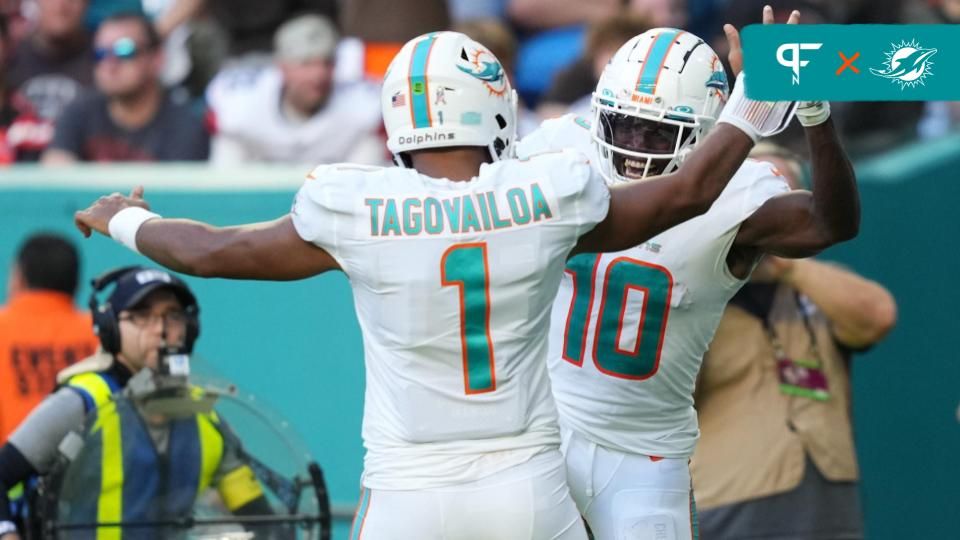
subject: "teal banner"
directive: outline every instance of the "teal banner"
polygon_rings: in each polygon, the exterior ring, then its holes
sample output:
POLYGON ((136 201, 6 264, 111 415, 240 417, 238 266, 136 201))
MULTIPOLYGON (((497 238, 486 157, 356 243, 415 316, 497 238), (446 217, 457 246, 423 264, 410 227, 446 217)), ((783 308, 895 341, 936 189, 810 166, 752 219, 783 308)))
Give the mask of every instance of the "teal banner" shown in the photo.
POLYGON ((910 101, 960 100, 960 25, 776 25, 748 25, 742 33, 748 97, 760 100, 910 101))

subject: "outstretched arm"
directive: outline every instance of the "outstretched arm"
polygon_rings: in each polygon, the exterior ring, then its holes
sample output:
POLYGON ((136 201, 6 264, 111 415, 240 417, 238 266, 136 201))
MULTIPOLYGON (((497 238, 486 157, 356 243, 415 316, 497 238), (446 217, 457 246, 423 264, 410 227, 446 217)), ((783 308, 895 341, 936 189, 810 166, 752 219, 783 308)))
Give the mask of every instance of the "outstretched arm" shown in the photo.
POLYGON ((794 258, 809 257, 832 245, 855 237, 858 233, 860 218, 859 198, 854 172, 830 119, 820 125, 804 128, 812 158, 813 191, 797 190, 768 200, 741 225, 734 243, 734 250, 752 250, 758 255, 765 253, 794 258))
POLYGON ((738 128, 728 124, 718 124, 676 172, 652 180, 618 185, 611 188, 610 207, 606 219, 581 238, 573 253, 618 251, 632 247, 684 221, 706 212, 742 164, 753 145, 753 140, 738 128))
MULTIPOLYGON (((287 215, 274 221, 222 228, 191 220, 154 218, 143 223, 135 233, 135 243, 138 251, 160 264, 177 272, 204 277, 217 277, 238 279, 291 280, 306 278, 339 267, 334 258, 324 250, 302 239, 294 228, 291 217, 287 215)), ((75 223, 85 236, 89 236, 94 230, 110 237, 109 222, 122 210, 135 207, 150 209, 143 197, 143 188, 136 188, 128 198, 118 193, 100 199, 87 209, 75 214, 75 223)))

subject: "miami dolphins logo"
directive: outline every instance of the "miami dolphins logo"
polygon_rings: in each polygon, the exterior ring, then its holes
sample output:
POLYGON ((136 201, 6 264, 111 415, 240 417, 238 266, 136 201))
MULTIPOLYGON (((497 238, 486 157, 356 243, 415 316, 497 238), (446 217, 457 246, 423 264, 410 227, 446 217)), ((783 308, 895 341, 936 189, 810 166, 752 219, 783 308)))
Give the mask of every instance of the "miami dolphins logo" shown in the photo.
POLYGON ((458 69, 480 80, 492 95, 501 96, 505 95, 507 88, 507 79, 505 74, 501 65, 492 54, 485 50, 481 49, 477 49, 469 53, 464 49, 461 52, 461 59, 467 62, 468 65, 458 64, 458 69))
POLYGON ((933 74, 932 69, 933 63, 930 59, 938 50, 934 48, 924 49, 914 39, 909 42, 903 41, 898 45, 891 43, 892 48, 891 52, 885 53, 886 59, 883 69, 870 68, 870 72, 877 76, 889 79, 900 85, 901 91, 907 87, 914 87, 924 84, 924 79, 933 74))
POLYGON ((717 96, 722 104, 726 103, 729 90, 729 85, 727 76, 724 66, 720 64, 719 57, 713 56, 711 63, 711 74, 705 84, 706 87, 715 89, 717 96))

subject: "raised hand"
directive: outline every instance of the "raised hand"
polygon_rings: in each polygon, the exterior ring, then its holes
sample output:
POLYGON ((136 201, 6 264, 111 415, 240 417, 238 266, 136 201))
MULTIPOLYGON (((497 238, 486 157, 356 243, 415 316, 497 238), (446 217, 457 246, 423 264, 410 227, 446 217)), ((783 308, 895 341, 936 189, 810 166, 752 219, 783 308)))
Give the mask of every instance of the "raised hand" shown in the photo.
POLYGON ((85 237, 89 237, 94 230, 104 235, 109 236, 108 225, 113 216, 125 208, 132 207, 139 207, 149 210, 149 205, 143 198, 144 190, 143 186, 137 186, 131 192, 129 196, 125 196, 119 193, 114 193, 108 196, 101 197, 88 208, 75 213, 75 225, 85 237))
MULTIPOLYGON (((742 71, 743 65, 743 54, 739 31, 732 24, 725 24, 723 28, 729 46, 728 61, 735 77, 742 71)), ((774 13, 772 7, 768 5, 763 8, 762 18, 763 24, 775 24, 774 13)), ((800 12, 797 10, 793 10, 787 19, 787 24, 799 24, 800 12)))

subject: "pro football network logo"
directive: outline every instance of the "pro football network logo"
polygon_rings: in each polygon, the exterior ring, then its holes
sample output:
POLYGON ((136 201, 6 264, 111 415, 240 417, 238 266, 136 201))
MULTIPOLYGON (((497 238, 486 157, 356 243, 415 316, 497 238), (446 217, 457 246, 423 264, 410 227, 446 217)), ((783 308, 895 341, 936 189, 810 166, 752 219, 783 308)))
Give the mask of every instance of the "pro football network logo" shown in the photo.
POLYGON ((485 50, 479 48, 469 52, 465 48, 461 52, 461 62, 457 67, 462 71, 480 80, 492 95, 501 96, 505 95, 507 88, 507 79, 501 65, 492 54, 485 50))
POLYGON ((791 68, 793 72, 792 85, 799 85, 800 81, 800 70, 809 64, 809 60, 801 60, 801 50, 817 50, 821 48, 822 43, 786 43, 779 46, 776 52, 776 57, 779 64, 785 67, 791 68), (790 57, 786 58, 789 51, 790 57))
POLYGON ((925 84, 923 79, 934 74, 931 69, 934 63, 929 59, 939 51, 934 48, 924 49, 915 39, 909 42, 903 41, 899 44, 891 43, 892 51, 885 53, 886 58, 883 69, 870 68, 870 72, 874 75, 888 79, 900 85, 900 89, 903 90, 908 87, 914 87, 925 84))

